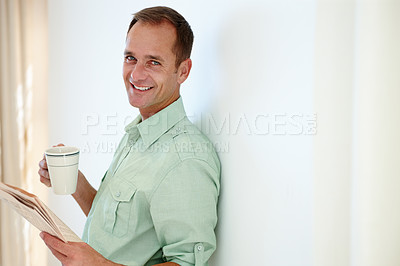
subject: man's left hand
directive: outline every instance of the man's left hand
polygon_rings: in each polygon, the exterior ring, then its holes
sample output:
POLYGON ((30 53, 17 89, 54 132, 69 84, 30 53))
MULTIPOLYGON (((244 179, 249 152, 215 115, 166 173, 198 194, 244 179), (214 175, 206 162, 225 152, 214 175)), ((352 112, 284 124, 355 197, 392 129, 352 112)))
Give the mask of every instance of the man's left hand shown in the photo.
POLYGON ((109 261, 87 244, 83 242, 71 242, 65 243, 59 239, 45 232, 41 232, 40 235, 43 240, 47 246, 56 258, 65 266, 72 266, 95 265, 103 266, 120 265, 109 261))

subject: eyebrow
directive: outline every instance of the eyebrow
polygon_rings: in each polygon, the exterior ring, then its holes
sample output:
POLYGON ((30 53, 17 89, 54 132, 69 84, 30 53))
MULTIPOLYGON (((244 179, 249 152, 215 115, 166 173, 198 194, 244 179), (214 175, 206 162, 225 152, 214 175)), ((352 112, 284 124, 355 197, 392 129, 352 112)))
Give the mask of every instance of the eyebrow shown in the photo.
MULTIPOLYGON (((145 58, 146 59, 154 60, 163 62, 164 60, 163 61, 162 57, 154 55, 146 55, 145 58)), ((130 55, 134 56, 134 55, 131 51, 125 50, 124 52, 124 56, 130 55)))
POLYGON ((158 56, 148 55, 144 57, 149 59, 163 62, 164 60, 160 57, 158 56))

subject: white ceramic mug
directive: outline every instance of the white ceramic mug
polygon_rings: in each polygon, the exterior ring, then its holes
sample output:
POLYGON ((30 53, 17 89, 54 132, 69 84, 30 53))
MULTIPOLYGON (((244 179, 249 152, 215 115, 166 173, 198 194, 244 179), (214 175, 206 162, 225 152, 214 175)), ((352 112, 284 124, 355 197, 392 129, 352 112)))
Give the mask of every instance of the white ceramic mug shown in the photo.
POLYGON ((56 146, 58 147, 53 147, 46 150, 45 153, 47 164, 53 191, 56 194, 62 195, 73 194, 76 190, 78 174, 79 154, 79 149, 75 147, 67 146, 56 146))

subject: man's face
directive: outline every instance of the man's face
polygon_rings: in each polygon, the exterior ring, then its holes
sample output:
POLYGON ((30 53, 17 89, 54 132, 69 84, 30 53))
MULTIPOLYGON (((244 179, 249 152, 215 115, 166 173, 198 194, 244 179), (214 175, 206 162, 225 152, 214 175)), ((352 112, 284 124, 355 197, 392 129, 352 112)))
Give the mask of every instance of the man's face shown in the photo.
POLYGON ((153 25, 138 21, 130 30, 127 36, 123 69, 123 75, 129 101, 132 106, 139 108, 141 114, 144 120, 156 113, 176 100, 179 96, 179 92, 180 84, 185 81, 190 71, 191 65, 190 59, 184 60, 177 69, 175 64, 176 56, 172 51, 176 37, 176 31, 172 24, 167 22, 157 25, 153 25))

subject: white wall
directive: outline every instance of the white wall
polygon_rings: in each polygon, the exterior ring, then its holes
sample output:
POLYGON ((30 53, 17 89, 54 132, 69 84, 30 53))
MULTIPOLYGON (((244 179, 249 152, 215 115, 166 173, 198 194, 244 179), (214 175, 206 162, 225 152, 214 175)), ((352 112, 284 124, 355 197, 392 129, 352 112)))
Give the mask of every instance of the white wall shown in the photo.
MULTIPOLYGON (((400 265, 400 231, 399 163, 400 153, 400 106, 397 102, 400 97, 400 30, 400 2, 388 0, 363 0, 267 1, 263 0, 218 2, 209 0, 193 2, 178 0, 160 3, 175 8, 189 20, 195 33, 195 41, 192 58, 194 63, 191 75, 181 90, 188 114, 216 144, 223 165, 221 198, 219 203, 218 248, 210 265, 219 266, 231 265, 318 266, 350 266, 400 265)), ((145 5, 126 0, 114 1, 49 0, 49 145, 61 142, 82 148, 81 169, 96 188, 108 165, 125 125, 138 111, 130 107, 126 98, 121 73, 125 33, 132 13, 146 6, 159 5, 159 1, 147 1, 145 5)), ((70 197, 55 196, 50 193, 50 207, 78 233, 82 233, 85 217, 70 197)), ((49 265, 58 265, 51 255, 49 265)))
MULTIPOLYGON (((190 79, 183 85, 182 92, 187 112, 193 121, 200 126, 216 144, 223 166, 222 189, 219 207, 218 248, 210 265, 312 265, 312 195, 313 183, 312 137, 315 119, 313 111, 313 55, 315 20, 315 1, 267 1, 263 0, 218 2, 209 0, 192 2, 180 0, 161 2, 182 12, 191 24, 195 37, 192 59, 194 63, 190 79)), ((49 128, 49 144, 63 143, 78 146, 82 149, 80 168, 96 188, 107 168, 126 122, 138 113, 127 102, 121 73, 125 33, 132 13, 147 6, 160 5, 159 1, 148 1, 144 4, 135 1, 49 0, 49 128)), ((85 218, 71 197, 50 195, 50 207, 78 233, 82 233, 85 218)), ((50 257, 51 264, 57 264, 50 257)))

